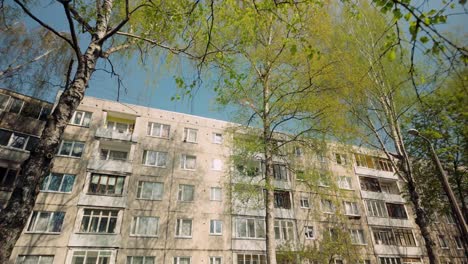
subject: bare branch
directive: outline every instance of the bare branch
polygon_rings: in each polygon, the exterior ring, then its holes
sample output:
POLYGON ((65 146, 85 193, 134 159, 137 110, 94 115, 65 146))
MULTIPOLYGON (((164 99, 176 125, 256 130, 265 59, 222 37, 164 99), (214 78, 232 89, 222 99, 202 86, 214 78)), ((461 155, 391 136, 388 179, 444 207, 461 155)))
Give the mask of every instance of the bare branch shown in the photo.
POLYGON ((94 32, 94 28, 86 22, 84 18, 79 14, 77 10, 73 7, 69 5, 68 4, 68 9, 69 9, 75 21, 76 21, 86 29, 86 31, 92 34, 94 32))
POLYGON ((80 50, 76 34, 75 29, 75 27, 70 13, 69 6, 69 1, 63 0, 58 1, 63 5, 68 22, 70 30, 71 38, 72 36, 73 45, 72 47, 76 54, 78 61, 78 63, 81 63, 81 50, 80 50))

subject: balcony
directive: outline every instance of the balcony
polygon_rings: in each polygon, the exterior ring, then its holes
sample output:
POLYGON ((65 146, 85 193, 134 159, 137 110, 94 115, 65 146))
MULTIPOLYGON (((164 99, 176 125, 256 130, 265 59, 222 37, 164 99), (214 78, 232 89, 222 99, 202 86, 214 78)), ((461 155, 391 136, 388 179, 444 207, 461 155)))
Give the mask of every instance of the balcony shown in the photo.
POLYGON ((377 217, 367 216, 368 222, 369 225, 384 226, 399 227, 403 227, 412 228, 413 226, 412 222, 410 220, 406 219, 387 218, 385 217, 377 217))
POLYGON ((398 177, 395 172, 392 172, 374 169, 365 167, 355 166, 354 167, 355 173, 359 175, 365 175, 374 176, 382 178, 390 179, 394 180, 398 180, 398 177))
POLYGON ((398 194, 393 194, 382 192, 381 192, 361 191, 362 198, 364 199, 383 200, 389 202, 405 203, 405 200, 398 194))
POLYGON ((132 172, 132 165, 130 161, 126 160, 107 160, 97 159, 93 159, 88 162, 88 164, 87 168, 91 170, 112 172, 120 174, 131 174, 132 172))
POLYGON ((422 255, 422 252, 420 247, 405 247, 401 246, 385 245, 374 245, 374 249, 376 254, 381 255, 412 255, 417 256, 422 255))
POLYGON ((75 233, 71 235, 68 245, 72 247, 108 247, 117 248, 121 246, 122 236, 119 234, 85 234, 75 233))
POLYGON ((25 161, 29 156, 29 151, 24 151, 26 150, 19 149, 3 146, 0 145, 0 160, 5 160, 12 161, 16 163, 21 163, 25 161))
POLYGON ((121 132, 118 130, 111 129, 109 128, 101 127, 96 130, 96 132, 95 136, 99 138, 103 138, 117 140, 135 142, 137 142, 137 136, 131 132, 130 131, 126 132, 121 132))

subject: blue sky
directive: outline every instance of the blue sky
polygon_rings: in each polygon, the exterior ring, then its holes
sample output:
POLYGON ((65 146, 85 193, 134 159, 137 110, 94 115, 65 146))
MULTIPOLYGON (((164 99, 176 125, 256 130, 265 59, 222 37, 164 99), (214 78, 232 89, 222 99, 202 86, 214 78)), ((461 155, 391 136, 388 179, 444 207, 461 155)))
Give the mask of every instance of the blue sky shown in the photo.
MULTIPOLYGON (((189 63, 185 62, 179 64, 178 66, 168 65, 163 61, 149 62, 153 66, 144 68, 139 65, 137 56, 131 60, 119 64, 117 72, 121 75, 126 91, 121 90, 120 101, 123 102, 191 114, 212 118, 226 120, 230 120, 230 116, 227 110, 221 110, 215 105, 214 101, 215 93, 211 90, 213 87, 208 88, 203 84, 208 84, 210 80, 204 80, 204 82, 190 100, 186 99, 172 102, 171 98, 177 91, 174 76, 188 76, 193 75, 194 69, 189 63)), ((96 71, 93 76, 88 89, 85 95, 113 100, 117 100, 117 78, 110 76, 110 74, 100 71, 96 71)), ((61 6, 54 1, 52 4, 48 4, 34 10, 35 14, 45 21, 59 30, 68 31, 68 26, 61 6)), ((466 16, 454 16, 449 19, 450 24, 441 26, 442 31, 451 30, 460 36, 466 33, 465 21, 466 16)), ((424 8, 431 9, 432 5, 437 8, 437 1, 427 1, 424 8)), ((35 22, 29 20, 28 24, 32 26, 37 26, 35 22)), ((83 50, 87 42, 86 40, 82 40, 83 50)), ((106 66, 102 63, 96 68, 102 68, 106 66)))

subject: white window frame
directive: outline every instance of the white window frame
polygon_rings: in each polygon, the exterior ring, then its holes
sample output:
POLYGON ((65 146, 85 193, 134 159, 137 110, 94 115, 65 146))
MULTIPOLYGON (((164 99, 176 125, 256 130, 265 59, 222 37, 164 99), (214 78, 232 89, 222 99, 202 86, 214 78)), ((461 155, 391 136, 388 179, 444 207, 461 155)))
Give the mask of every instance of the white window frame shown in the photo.
POLYGON ((237 262, 235 263, 250 264, 256 263, 261 264, 266 264, 266 255, 264 254, 253 254, 245 253, 243 254, 236 254, 237 262), (246 262, 246 256, 249 256, 250 261, 251 261, 250 263, 246 262), (242 256, 242 262, 239 262, 239 260, 242 256), (256 262, 253 262, 254 261, 256 262))
POLYGON ((137 190, 137 199, 140 200, 145 200, 160 201, 163 199, 164 193, 164 183, 160 182, 143 181, 139 181, 138 183, 137 190), (149 198, 143 197, 143 189, 145 185, 151 185, 151 197, 149 198), (155 190, 155 186, 159 186, 161 187, 160 197, 155 195, 158 195, 157 188, 155 190))
POLYGON ((78 126, 87 127, 91 126, 90 125, 92 116, 92 112, 84 111, 80 110, 76 110, 73 114, 73 115, 70 121, 70 124, 78 126), (80 121, 78 123, 74 123, 76 116, 78 112, 82 114, 80 121), (89 119, 89 123, 87 124, 83 124, 84 121, 87 115, 88 115, 89 119))
POLYGON ((443 249, 449 249, 449 244, 447 239, 445 235, 438 235, 438 239, 440 247, 443 249))
POLYGON ((211 187, 210 190, 210 201, 222 201, 222 188, 220 187, 211 187))
POLYGON ((76 179, 76 175, 71 174, 57 173, 50 173, 49 175, 45 177, 43 183, 41 184, 40 191, 42 192, 61 193, 69 193, 73 192, 73 190, 75 183, 76 179), (54 175, 56 176, 60 175, 61 177, 60 184, 58 189, 60 189, 58 191, 50 190, 47 189, 51 186, 50 185, 52 178, 54 175), (71 187, 70 191, 61 191, 62 187, 63 189, 64 179, 67 177, 65 176, 73 177, 73 183, 71 187), (45 188, 43 190, 43 187, 47 187, 45 188))
POLYGON ((122 161, 126 161, 128 160, 128 156, 129 152, 127 151, 116 150, 107 148, 102 148, 99 153, 99 157, 101 160, 113 160, 122 161), (121 159, 117 159, 113 158, 111 154, 116 152, 125 153, 125 158, 121 159), (106 152, 105 158, 103 159, 103 155, 101 154, 104 152, 106 152))
POLYGON ((314 240, 315 238, 315 230, 314 226, 310 225, 306 225, 308 226, 304 226, 304 231, 305 239, 310 240, 314 240), (312 237, 310 236, 310 232, 312 232, 312 237))
POLYGON ((147 136, 159 138, 169 139, 170 137, 170 125, 159 123, 154 122, 150 122, 148 123, 147 136), (159 135, 153 135, 153 132, 155 128, 155 127, 159 126, 159 135), (167 137, 163 136, 164 127, 165 128, 167 128, 168 134, 167 132, 167 137))
POLYGON ((379 263, 377 264, 401 264, 402 262, 401 263, 401 258, 399 257, 379 257, 378 259, 379 263))
POLYGON ((357 245, 367 245, 367 243, 364 231, 363 229, 351 229, 350 232, 352 244, 357 245))
POLYGON ((119 234, 120 224, 121 210, 102 209, 96 208, 84 208, 79 212, 78 216, 82 219, 80 219, 80 223, 78 227, 78 232, 76 233, 87 234, 119 234), (103 218, 108 218, 107 223, 106 232, 91 232, 91 220, 93 216, 95 216, 99 219, 97 225, 99 230, 100 223, 103 218), (85 210, 91 210, 91 215, 89 215, 90 221, 89 219, 88 225, 86 228, 86 230, 82 230, 83 220, 85 216, 85 210), (112 218, 116 219, 115 220, 115 227, 114 232, 108 232, 110 220, 112 218), (102 211, 117 212, 116 216, 110 215, 112 214, 106 215, 102 215, 102 211), (95 215, 94 212, 99 212, 99 216, 95 215))
POLYGON ((321 208, 323 213, 328 214, 334 214, 336 212, 336 208, 333 202, 334 201, 332 201, 328 199, 321 199, 321 208), (328 210, 329 209, 331 210, 328 210))
POLYGON ((193 234, 193 219, 184 218, 180 218, 176 220, 175 233, 175 237, 178 238, 192 238, 193 234), (189 221, 190 223, 190 234, 182 234, 183 230, 183 226, 184 222, 188 222, 189 221))
POLYGON ((347 155, 345 154, 339 153, 335 153, 335 158, 336 164, 341 165, 347 165, 348 161, 347 159, 347 155))
POLYGON ((112 121, 106 120, 106 128, 120 134, 131 134, 134 126, 134 124, 130 123, 120 122, 116 121, 112 121), (120 132, 117 127, 118 124, 126 126, 125 131, 120 132))
MULTIPOLYGON (((116 250, 98 249, 93 249, 91 250, 87 248, 75 248, 70 250, 67 259, 66 263, 72 263, 76 252, 84 252, 84 254, 85 259, 84 259, 83 263, 87 263, 86 259, 88 256, 89 252, 96 252, 98 253, 97 258, 95 264, 97 264, 101 263, 99 258, 109 256, 109 262, 107 263, 111 264, 115 263, 116 254, 116 250)), ((77 255, 79 256, 83 256, 83 255, 77 255)))
POLYGON ((300 207, 304 209, 310 209, 310 201, 309 197, 303 196, 301 196, 300 199, 300 207))
POLYGON ((370 200, 365 200, 366 207, 367 211, 367 216, 371 217, 388 218, 388 214, 386 205, 384 201, 378 200, 374 200, 368 199, 370 200))
POLYGON ((143 158, 142 162, 144 166, 148 166, 162 168, 166 168, 168 159, 168 153, 166 152, 150 150, 144 150, 143 153, 143 158), (155 160, 155 164, 149 164, 148 160, 149 154, 150 153, 155 153, 156 157, 155 160), (159 165, 160 157, 160 155, 164 156, 164 161, 165 161, 163 165, 159 165))
POLYGON ((347 201, 343 201, 343 206, 345 211, 345 215, 352 216, 360 216, 360 214, 359 207, 357 202, 347 201), (348 212, 347 208, 351 208, 351 212, 348 212))
POLYGON ((31 138, 36 138, 38 141, 39 139, 40 138, 23 133, 17 132, 4 129, 0 129, 1 130, 5 131, 10 134, 8 141, 6 145, 1 145, 3 146, 14 149, 18 149, 28 151, 30 151, 26 149, 31 138), (25 141, 22 147, 20 148, 12 146, 15 140, 15 136, 19 136, 20 134, 22 138, 25 138, 25 141))
POLYGON ((210 230, 209 234, 212 235, 221 236, 223 231, 223 221, 221 220, 216 219, 212 219, 211 221, 210 219, 210 230), (217 230, 219 227, 220 231, 218 232, 217 230))
POLYGON ((185 170, 189 170, 192 171, 196 170, 196 164, 197 162, 196 157, 195 155, 183 154, 181 156, 181 169, 185 170), (189 157, 194 159, 194 167, 192 168, 188 168, 187 163, 187 158, 189 158, 189 157))
POLYGON ((61 233, 63 226, 63 225, 65 218, 65 212, 61 211, 33 211, 29 219, 26 233, 48 233, 57 234, 61 233), (54 222, 54 218, 59 214, 62 214, 62 221, 59 228, 61 230, 55 232, 50 229, 52 229, 54 225, 53 220, 54 222), (36 230, 38 226, 38 223, 43 215, 46 215, 48 219, 47 218, 47 223, 46 230, 36 230))
POLYGON ((189 143, 197 143, 198 137, 198 129, 190 128, 184 128, 184 136, 183 141, 189 143), (194 140, 191 140, 191 136, 194 136, 194 140))
POLYGON ((237 238, 246 239, 265 239, 266 235, 266 230, 265 221, 262 219, 255 218, 251 218, 237 217, 234 222, 235 233, 235 237, 237 238), (246 234, 245 236, 241 236, 239 228, 239 225, 245 225, 246 230, 246 234), (261 234, 258 229, 261 226, 263 230, 263 237, 261 234), (253 237, 248 235, 252 233, 255 235, 253 237), (253 223, 253 225, 250 225, 249 222, 253 223), (253 226, 253 230, 250 230, 252 226, 253 226))
POLYGON ((174 263, 172 264, 181 264, 180 260, 183 259, 188 259, 189 261, 189 263, 187 264, 191 264, 192 263, 191 258, 190 256, 175 256, 174 259, 174 263))
POLYGON ((37 257, 38 259, 39 260, 35 263, 38 264, 49 264, 42 258, 51 258, 51 260, 50 264, 54 263, 54 255, 19 255, 16 260, 15 263, 16 264, 30 263, 31 262, 26 262, 26 259, 29 258, 33 258, 37 257))
POLYGON ((193 202, 195 199, 195 185, 183 184, 179 184, 178 199, 179 202, 193 202), (185 197, 185 188, 191 188, 192 190, 192 195, 191 200, 185 200, 189 198, 187 197, 185 197))
POLYGON ((223 169, 223 161, 220 159, 213 159, 212 161, 211 170, 218 171, 222 171, 223 169))
POLYGON ((152 260, 151 264, 152 263, 156 264, 156 257, 154 256, 127 256, 127 260, 126 264, 133 264, 134 262, 134 258, 142 258, 143 261, 142 264, 147 264, 147 259, 152 259, 152 260))
POLYGON ((130 233, 131 236, 146 237, 157 237, 159 236, 159 232, 160 218, 155 216, 134 216, 132 219, 132 223, 130 233), (141 222, 143 218, 146 218, 156 221, 156 234, 137 233, 137 232, 140 228, 141 222))
MULTIPOLYGON (((0 188, 13 188, 18 175, 19 171, 18 169, 14 169, 2 166, 1 168, 5 169, 5 173, 0 177, 0 188), (14 175, 12 181, 11 186, 6 185, 6 183, 9 178, 10 172, 14 172, 14 175)), ((1 210, 1 206, 0 208, 1 210)))
POLYGON ((221 133, 214 132, 213 134, 213 138, 212 142, 215 144, 222 144, 223 142, 223 134, 221 133))
POLYGON ((326 188, 330 187, 330 180, 331 180, 329 176, 329 175, 322 173, 319 174, 318 182, 318 186, 321 187, 326 187, 326 188))
POLYGON ((274 223, 275 234, 275 238, 276 240, 289 241, 294 241, 295 239, 295 234, 294 229, 295 231, 294 221, 288 220, 275 220, 274 223), (277 237, 276 229, 277 230, 278 230, 279 237, 277 237))
POLYGON ((349 176, 339 176, 338 181, 338 185, 340 189, 349 190, 353 190, 352 182, 352 178, 349 176))
POLYGON ((76 158, 78 159, 82 157, 85 151, 86 142, 85 144, 85 142, 69 140, 62 140, 59 148, 57 156, 63 157, 76 158), (70 153, 66 154, 61 154, 63 145, 65 142, 70 143, 72 143, 71 150, 70 148, 70 153), (76 144, 82 144, 82 148, 81 155, 79 156, 74 156, 72 155, 76 144))
POLYGON ((218 256, 210 256, 209 259, 210 259, 209 264, 222 264, 222 257, 218 256))

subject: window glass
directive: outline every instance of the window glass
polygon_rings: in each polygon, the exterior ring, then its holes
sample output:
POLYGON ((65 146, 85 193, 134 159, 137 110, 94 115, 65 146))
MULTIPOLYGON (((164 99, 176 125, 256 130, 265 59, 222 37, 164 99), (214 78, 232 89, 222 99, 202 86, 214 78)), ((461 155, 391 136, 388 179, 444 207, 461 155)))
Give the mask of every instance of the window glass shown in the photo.
POLYGON ((210 200, 215 201, 221 201, 222 199, 222 189, 218 187, 211 187, 210 200))
POLYGON ((89 187, 89 193, 93 194, 112 195, 121 195, 123 191, 123 187, 125 179, 125 176, 119 176, 99 174, 91 173, 91 179, 89 187))
POLYGON ((196 166, 196 157, 191 155, 187 155, 183 154, 181 157, 181 168, 183 169, 190 170, 194 170, 196 166))
POLYGON ((149 122, 148 125, 147 135, 150 136, 165 138, 169 138, 170 130, 170 126, 168 125, 157 123, 155 123, 149 122))
POLYGON ((137 198, 141 199, 156 200, 162 200, 163 197, 164 187, 163 183, 156 182, 152 182, 140 181, 138 185, 137 198))
POLYGON ((110 261, 112 253, 111 251, 96 251, 90 250, 88 251, 74 251, 72 259, 72 264, 110 264, 110 261))
POLYGON ((306 239, 314 239, 314 227, 312 226, 306 226, 304 227, 305 231, 305 235, 306 239))
POLYGON ((3 94, 0 93, 0 111, 6 110, 10 96, 3 94))
POLYGON ((54 256, 40 255, 19 255, 15 263, 18 264, 52 264, 53 262, 54 256))
POLYGON ((149 217, 139 216, 133 218, 131 233, 132 235, 149 236, 158 236, 159 217, 149 217))
POLYGON ((23 134, 18 133, 14 132, 11 137, 9 146, 15 148, 24 149, 24 146, 25 148, 27 142, 28 136, 23 134))
POLYGON ((128 256, 127 259, 127 263, 125 264, 155 264, 155 257, 151 256, 128 256))
POLYGON ((221 235, 222 233, 222 221, 220 220, 210 220, 210 234, 215 235, 221 235))
POLYGON ((48 107, 44 107, 46 106, 42 107, 42 109, 41 113, 39 117, 40 120, 45 121, 46 121, 48 116, 50 115, 51 111, 52 110, 48 107))
POLYGON ((179 187, 178 200, 181 201, 193 201, 194 199, 194 186, 192 185, 188 185, 181 184, 179 187))
POLYGON ((163 167, 167 166, 166 165, 167 159, 167 153, 165 152, 161 152, 155 151, 145 150, 143 154, 143 164, 150 166, 163 167))
POLYGON ((222 134, 220 133, 213 133, 213 143, 218 144, 222 144, 223 140, 222 134))
POLYGON ((41 187, 41 191, 58 192, 71 192, 72 190, 75 179, 75 175, 62 174, 56 173, 52 173, 45 177, 41 187))
POLYGON ((35 118, 33 119, 38 119, 42 108, 39 104, 31 102, 25 102, 21 111, 21 115, 28 117, 35 118))
POLYGON ((21 110, 23 105, 23 101, 19 99, 11 97, 10 103, 10 107, 9 112, 15 113, 19 114, 21 110))
POLYGON ((52 232, 56 233, 60 232, 63 222, 65 214, 64 212, 50 212, 38 211, 34 211, 27 229, 30 232, 52 232))
POLYGON ((17 170, 7 168, 3 167, 0 167, 0 187, 8 188, 12 188, 14 184, 17 173, 17 170))
POLYGON ((177 219, 176 224, 176 236, 181 237, 191 237, 192 235, 192 219, 177 219))
POLYGON ((190 128, 185 128, 184 131, 184 141, 187 142, 196 143, 197 141, 197 134, 198 130, 190 128))
POLYGON ((0 145, 7 146, 8 146, 12 132, 0 129, 0 145))
POLYGON ((118 211, 112 210, 88 209, 84 209, 84 211, 80 229, 80 232, 89 233, 115 233, 115 229, 118 215, 118 211))

